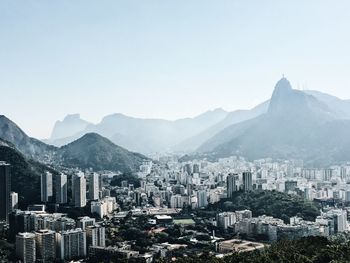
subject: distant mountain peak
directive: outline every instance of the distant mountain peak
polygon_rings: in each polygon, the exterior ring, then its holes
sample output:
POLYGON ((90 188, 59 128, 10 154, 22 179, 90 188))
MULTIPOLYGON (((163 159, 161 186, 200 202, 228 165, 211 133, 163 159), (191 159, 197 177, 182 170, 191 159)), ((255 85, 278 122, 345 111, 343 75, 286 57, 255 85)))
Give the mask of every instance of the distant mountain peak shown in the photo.
POLYGON ((281 94, 285 94, 287 91, 288 93, 293 91, 292 87, 290 83, 287 78, 283 77, 276 83, 273 94, 276 95, 281 94))
POLYGON ((57 151, 63 164, 69 167, 78 167, 83 169, 88 168, 92 168, 95 170, 109 170, 125 172, 128 171, 136 171, 142 163, 142 162, 148 158, 140 154, 131 152, 115 144, 108 139, 96 133, 88 133, 80 138, 62 147, 57 151))
POLYGON ((80 114, 78 113, 74 113, 76 114, 70 114, 66 115, 66 116, 63 121, 78 120, 80 119, 80 114))
POLYGON ((55 123, 50 139, 50 140, 54 141, 55 140, 69 137, 78 133, 85 129, 91 124, 89 122, 82 119, 81 118, 79 113, 74 113, 76 114, 70 114, 66 115, 64 119, 61 122, 60 120, 55 123))
POLYGON ((327 107, 315 98, 299 90, 293 89, 289 81, 284 77, 278 81, 275 86, 270 102, 268 113, 274 116, 290 115, 295 116, 300 116, 314 112, 320 113, 323 112, 327 112, 327 107))
POLYGON ((94 141, 99 140, 104 140, 108 139, 104 137, 97 133, 91 132, 89 133, 87 133, 82 136, 79 140, 96 140, 94 141))

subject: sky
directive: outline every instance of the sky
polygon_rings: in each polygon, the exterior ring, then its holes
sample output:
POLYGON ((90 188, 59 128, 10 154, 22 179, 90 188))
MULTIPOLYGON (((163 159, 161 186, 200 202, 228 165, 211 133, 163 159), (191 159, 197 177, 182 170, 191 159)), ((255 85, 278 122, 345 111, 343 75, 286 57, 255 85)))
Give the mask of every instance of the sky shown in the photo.
POLYGON ((110 0, 80 1, 0 0, 0 112, 15 122, 29 135, 40 139, 49 137, 55 121, 63 119, 67 114, 80 113, 83 119, 97 123, 106 115, 119 112, 136 117, 174 119, 194 116, 206 111, 220 107, 228 111, 251 108, 270 97, 275 84, 284 74, 291 82, 294 88, 319 90, 346 99, 350 98, 350 1, 346 0, 263 0, 176 0, 110 0))

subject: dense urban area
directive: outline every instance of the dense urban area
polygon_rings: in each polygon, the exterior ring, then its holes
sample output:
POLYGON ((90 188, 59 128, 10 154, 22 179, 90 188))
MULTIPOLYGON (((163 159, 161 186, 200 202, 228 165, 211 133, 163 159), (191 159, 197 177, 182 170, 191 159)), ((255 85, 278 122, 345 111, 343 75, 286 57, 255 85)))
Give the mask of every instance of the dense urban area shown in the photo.
POLYGON ((255 259, 275 253, 282 246, 287 247, 306 246, 323 246, 327 248, 337 240, 348 240, 348 218, 350 207, 350 165, 340 165, 314 169, 304 168, 303 161, 262 159, 251 162, 235 156, 214 161, 200 160, 182 161, 177 156, 156 156, 143 162, 136 173, 122 173, 62 168, 42 173, 40 180, 40 202, 32 202, 28 196, 26 200, 19 200, 16 192, 11 191, 11 163, 0 162, 1 196, 1 261, 45 262, 79 260, 83 262, 165 262, 176 259, 180 262, 191 262, 202 257, 201 261, 214 262, 230 258, 240 263, 239 255, 246 254, 242 262, 251 262, 255 259))

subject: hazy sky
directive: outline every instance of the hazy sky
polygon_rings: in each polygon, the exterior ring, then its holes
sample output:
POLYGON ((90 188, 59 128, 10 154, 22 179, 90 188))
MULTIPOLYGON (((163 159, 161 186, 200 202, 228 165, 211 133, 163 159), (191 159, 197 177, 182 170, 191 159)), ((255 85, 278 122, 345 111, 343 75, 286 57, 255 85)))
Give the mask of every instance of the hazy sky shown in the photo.
POLYGON ((119 112, 134 116, 173 119, 195 115, 210 109, 221 107, 227 110, 252 107, 270 97, 275 83, 284 73, 295 87, 313 89, 328 92, 342 98, 350 98, 350 1, 346 0, 302 0, 276 1, 260 0, 216 0, 172 0, 76 1, 0 0, 0 114, 4 114, 21 126, 29 135, 41 138, 49 137, 54 122, 70 113, 80 113, 84 119, 98 123, 104 115, 119 112))

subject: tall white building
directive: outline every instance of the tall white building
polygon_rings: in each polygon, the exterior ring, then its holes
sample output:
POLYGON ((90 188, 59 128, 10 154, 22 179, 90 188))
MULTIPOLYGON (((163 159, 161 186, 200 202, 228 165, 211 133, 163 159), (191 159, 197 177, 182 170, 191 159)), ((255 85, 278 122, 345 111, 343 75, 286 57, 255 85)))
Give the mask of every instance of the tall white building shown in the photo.
POLYGON ((87 246, 94 246, 105 247, 105 228, 99 225, 92 225, 94 226, 90 226, 86 227, 87 246))
POLYGON ((208 204, 207 195, 206 190, 199 190, 197 193, 198 206, 199 208, 203 208, 207 206, 208 204))
POLYGON ((216 219, 217 223, 217 227, 224 229, 226 229, 230 226, 233 226, 236 222, 236 216, 235 212, 224 212, 217 214, 216 219))
POLYGON ((75 207, 85 207, 86 205, 86 182, 85 175, 82 173, 80 173, 74 177, 74 188, 73 192, 74 198, 74 203, 75 207))
POLYGON ((55 186, 56 194, 56 203, 60 204, 64 204, 67 203, 67 175, 62 173, 58 175, 57 174, 55 186))
POLYGON ((89 183, 89 199, 92 200, 98 200, 99 198, 99 174, 92 172, 91 174, 90 172, 89 183))
POLYGON ((92 201, 91 204, 90 209, 92 214, 96 214, 101 218, 102 218, 107 215, 106 208, 106 204, 102 201, 92 201))
POLYGON ((45 173, 41 175, 41 201, 45 203, 51 201, 52 201, 53 191, 53 187, 52 174, 49 172, 45 172, 45 173))
POLYGON ((18 233, 16 237, 16 255, 18 259, 19 259, 24 263, 32 263, 36 262, 36 247, 35 234, 26 232, 24 233, 18 233))
POLYGON ((38 261, 43 262, 50 262, 54 261, 56 253, 55 248, 55 231, 49 230, 45 229, 47 230, 39 230, 35 232, 36 238, 36 252, 38 261))
POLYGON ((173 208, 183 208, 183 199, 181 195, 172 195, 170 199, 170 207, 173 208))
POLYGON ((116 198, 114 197, 106 197, 99 201, 95 201, 91 202, 91 213, 95 213, 99 215, 101 219, 102 218, 110 214, 117 208, 116 198))
POLYGON ((11 192, 10 195, 10 210, 12 211, 18 208, 18 193, 15 192, 11 192))
POLYGON ((57 258, 61 259, 62 260, 67 260, 81 258, 85 258, 87 254, 86 243, 86 232, 79 228, 75 229, 66 231, 62 231, 58 233, 56 233, 56 238, 57 258))
POLYGON ((338 233, 345 232, 347 229, 347 212, 346 210, 338 209, 340 210, 335 210, 334 213, 336 217, 336 221, 337 231, 338 233))

